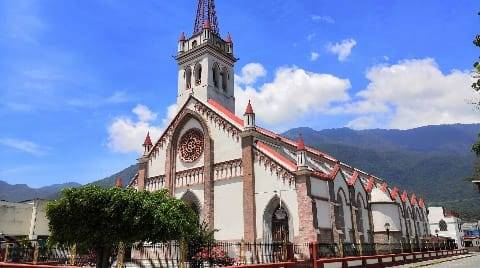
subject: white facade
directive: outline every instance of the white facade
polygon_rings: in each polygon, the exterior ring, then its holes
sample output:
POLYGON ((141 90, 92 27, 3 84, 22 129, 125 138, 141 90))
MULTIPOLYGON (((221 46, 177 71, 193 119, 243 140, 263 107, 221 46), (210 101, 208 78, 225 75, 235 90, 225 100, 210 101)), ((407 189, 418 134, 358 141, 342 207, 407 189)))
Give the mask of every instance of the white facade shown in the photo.
POLYGON ((437 235, 443 237, 448 237, 454 239, 458 246, 461 247, 463 246, 463 232, 461 228, 462 223, 461 219, 453 215, 448 215, 449 213, 442 207, 429 207, 428 209, 429 211, 428 218, 430 226, 430 231, 432 235, 437 235))
POLYGON ((29 239, 36 239, 40 236, 49 236, 48 221, 46 214, 46 201, 37 199, 35 200, 27 201, 19 203, 3 201, 0 201, 0 232, 2 235, 16 237, 25 237, 29 239))
POLYGON ((213 228, 218 230, 215 235, 218 240, 239 241, 285 241, 305 243, 314 241, 363 243, 372 241, 377 233, 385 232, 384 225, 388 221, 393 231, 408 239, 413 236, 424 236, 429 234, 419 228, 415 222, 425 224, 426 220, 409 214, 405 211, 425 211, 422 200, 417 204, 415 197, 401 199, 391 194, 393 189, 382 186, 385 181, 346 164, 316 149, 304 145, 303 140, 293 141, 255 125, 254 103, 248 105, 243 120, 235 115, 234 78, 234 66, 236 59, 233 54, 233 45, 230 35, 224 40, 206 24, 202 30, 187 39, 182 33, 178 46, 177 62, 179 66, 177 103, 179 110, 162 135, 152 144, 149 138, 145 143, 145 153, 139 160, 139 171, 129 185, 140 190, 153 191, 167 189, 172 195, 189 203, 199 215, 200 220, 206 222, 213 228))

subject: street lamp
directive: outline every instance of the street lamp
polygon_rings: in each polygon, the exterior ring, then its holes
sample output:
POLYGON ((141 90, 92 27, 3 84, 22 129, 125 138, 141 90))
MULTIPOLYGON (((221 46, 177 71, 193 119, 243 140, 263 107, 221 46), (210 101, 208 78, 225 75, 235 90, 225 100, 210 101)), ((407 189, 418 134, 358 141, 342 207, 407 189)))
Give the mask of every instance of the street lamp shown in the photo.
POLYGON ((388 222, 386 222, 384 226, 387 234, 387 238, 389 251, 391 254, 390 239, 390 223, 388 222))
MULTIPOLYGON (((437 229, 435 229, 436 239, 437 245, 438 247, 439 241, 439 234, 438 236, 439 230, 437 229)), ((435 250, 435 247, 434 248, 435 250)))

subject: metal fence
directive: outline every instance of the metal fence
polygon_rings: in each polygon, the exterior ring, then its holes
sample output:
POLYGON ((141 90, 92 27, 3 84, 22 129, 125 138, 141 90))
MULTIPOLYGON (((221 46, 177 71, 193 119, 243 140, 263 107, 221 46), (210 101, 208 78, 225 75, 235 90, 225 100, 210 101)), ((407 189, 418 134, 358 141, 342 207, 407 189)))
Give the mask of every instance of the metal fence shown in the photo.
POLYGON ((197 246, 186 244, 183 245, 177 242, 172 242, 168 243, 158 243, 154 244, 148 243, 140 243, 133 246, 131 252, 131 261, 138 264, 146 264, 165 267, 176 266, 181 262, 191 267, 206 267, 223 266, 243 264, 258 264, 282 262, 289 260, 293 260, 295 253, 299 254, 306 248, 299 245, 294 245, 290 243, 232 243, 220 242, 202 246, 197 246))
POLYGON ((95 253, 79 254, 72 254, 72 249, 67 247, 55 246, 47 246, 44 241, 30 240, 32 241, 26 241, 11 243, 13 242, 4 242, 0 243, 0 261, 6 261, 16 263, 32 263, 39 264, 43 263, 52 264, 67 264, 73 261, 78 265, 82 266, 89 265, 95 265, 95 253))

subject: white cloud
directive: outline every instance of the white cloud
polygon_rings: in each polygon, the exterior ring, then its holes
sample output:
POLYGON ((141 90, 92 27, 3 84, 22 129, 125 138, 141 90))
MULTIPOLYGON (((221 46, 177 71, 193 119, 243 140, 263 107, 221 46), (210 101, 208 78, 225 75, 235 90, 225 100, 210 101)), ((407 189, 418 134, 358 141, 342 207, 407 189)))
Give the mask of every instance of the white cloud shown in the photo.
POLYGON ((352 49, 357 43, 354 39, 350 38, 351 39, 346 39, 341 41, 341 42, 333 44, 328 44, 327 46, 327 50, 332 53, 336 55, 337 55, 339 61, 345 61, 347 58, 351 53, 352 49))
POLYGON ((235 83, 240 84, 250 85, 256 82, 258 78, 260 78, 266 76, 267 72, 265 68, 261 64, 257 63, 249 63, 242 68, 241 73, 240 75, 235 75, 235 83))
POLYGON ((345 112, 362 114, 348 124, 354 127, 366 128, 379 125, 383 127, 405 129, 432 124, 469 123, 478 123, 480 119, 479 114, 470 103, 478 96, 470 87, 472 79, 468 71, 453 70, 448 73, 443 73, 432 58, 405 60, 392 65, 377 65, 368 70, 366 76, 370 81, 366 88, 357 94, 358 100, 345 106, 345 112))
MULTIPOLYGON (((157 114, 152 112, 147 106, 139 104, 132 111, 136 116, 136 121, 128 117, 119 117, 115 118, 108 128, 109 137, 108 140, 108 146, 114 151, 124 153, 135 152, 142 153, 143 149, 142 145, 147 133, 150 132, 150 135, 153 141, 160 136, 164 127, 156 125, 152 121, 157 118, 157 114)), ((169 117, 170 116, 170 109, 169 112, 169 117)))
POLYGON ((322 22, 330 24, 334 24, 335 22, 335 21, 332 17, 328 16, 314 15, 312 15, 311 18, 314 21, 318 22, 322 22))
POLYGON ((0 8, 3 12, 0 21, 0 38, 3 34, 12 41, 18 41, 22 43, 27 43, 29 44, 38 42, 39 36, 47 27, 47 26, 40 16, 38 16, 38 1, 30 0, 26 0, 22 1, 2 1, 0 8))
POLYGON ((307 39, 309 42, 313 40, 316 36, 316 33, 312 33, 308 35, 307 34, 307 39))
POLYGON ((2 138, 4 139, 0 139, 0 144, 11 148, 31 154, 37 156, 39 156, 47 154, 49 150, 49 148, 41 146, 33 142, 25 140, 9 138, 2 138))
POLYGON ((310 61, 316 61, 319 57, 320 56, 319 53, 315 52, 311 52, 310 57, 310 61))
MULTIPOLYGON (((268 124, 275 124, 291 122, 308 114, 314 116, 312 112, 324 112, 337 102, 343 102, 349 100, 347 91, 350 87, 350 83, 348 79, 341 79, 329 74, 315 73, 306 71, 300 68, 293 66, 278 69, 272 82, 266 83, 256 88, 250 85, 246 85, 242 88, 238 83, 236 86, 237 114, 242 115, 248 99, 252 100, 257 117, 268 124)), ((263 66, 257 63, 258 68, 264 70, 263 66)), ((245 73, 242 67, 242 74, 245 73)))
POLYGON ((136 115, 137 115, 139 120, 143 122, 148 122, 156 119, 157 118, 157 114, 152 112, 148 107, 144 105, 139 104, 131 111, 136 115))

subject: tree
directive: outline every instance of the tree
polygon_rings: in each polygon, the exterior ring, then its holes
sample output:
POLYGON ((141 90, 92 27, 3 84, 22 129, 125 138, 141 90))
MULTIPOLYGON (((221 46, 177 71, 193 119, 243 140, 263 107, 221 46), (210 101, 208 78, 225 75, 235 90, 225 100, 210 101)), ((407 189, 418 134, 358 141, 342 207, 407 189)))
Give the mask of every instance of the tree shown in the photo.
POLYGON ((177 240, 191 236, 197 227, 195 214, 185 203, 168 195, 168 191, 149 192, 145 191, 140 192, 133 189, 126 189, 114 188, 106 189, 95 186, 84 186, 86 187, 67 189, 63 190, 60 199, 50 202, 47 207, 47 214, 51 236, 51 242, 70 246, 75 245, 79 248, 95 250, 97 258, 97 267, 107 267, 115 246, 122 242, 128 245, 138 241, 159 242, 177 240))

